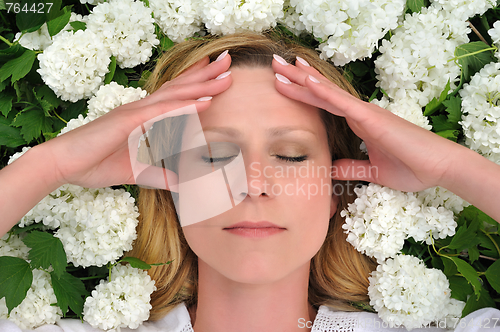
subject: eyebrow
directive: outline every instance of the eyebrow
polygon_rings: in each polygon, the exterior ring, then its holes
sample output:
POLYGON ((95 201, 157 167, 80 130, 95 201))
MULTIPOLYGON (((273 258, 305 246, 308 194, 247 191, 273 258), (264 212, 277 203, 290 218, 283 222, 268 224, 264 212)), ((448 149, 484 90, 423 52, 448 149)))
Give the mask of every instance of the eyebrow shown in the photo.
MULTIPOLYGON (((307 132, 317 137, 317 133, 309 129, 301 127, 295 126, 281 126, 279 127, 268 128, 266 131, 269 137, 279 137, 294 131, 300 131, 307 132)), ((241 137, 241 132, 233 128, 227 127, 207 127, 202 129, 204 132, 209 131, 215 132, 229 136, 237 137, 241 137)))

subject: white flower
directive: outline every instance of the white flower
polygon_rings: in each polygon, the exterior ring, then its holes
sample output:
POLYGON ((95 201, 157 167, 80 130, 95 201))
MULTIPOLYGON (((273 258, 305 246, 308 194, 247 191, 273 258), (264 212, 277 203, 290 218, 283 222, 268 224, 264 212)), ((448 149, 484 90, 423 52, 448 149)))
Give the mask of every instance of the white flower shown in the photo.
POLYGON ((30 149, 32 148, 24 146, 21 152, 14 153, 9 159, 8 162, 8 164, 10 164, 16 160, 20 157, 30 149))
POLYGON ((296 12, 295 7, 291 5, 291 0, 285 0, 283 5, 284 17, 277 21, 283 24, 293 33, 298 36, 305 32, 306 32, 306 28, 304 24, 300 20, 300 14, 296 12))
MULTIPOLYGON (((52 39, 50 35, 48 30, 47 23, 44 23, 38 30, 29 33, 25 33, 24 35, 20 32, 15 35, 15 41, 19 41, 19 44, 24 47, 31 50, 43 50, 52 44, 52 39)), ((68 24, 57 34, 54 37, 61 33, 62 31, 66 31, 72 29, 70 23, 76 21, 81 21, 85 22, 86 18, 81 15, 75 13, 71 13, 70 20, 68 24)))
POLYGON ((430 188, 424 191, 414 193, 395 190, 372 183, 354 189, 357 199, 339 214, 345 218, 345 223, 342 227, 348 235, 347 240, 359 251, 371 257, 375 257, 379 263, 387 258, 394 257, 403 247, 405 239, 411 237, 418 241, 424 241, 428 244, 432 244, 432 238, 436 239, 454 235, 457 224, 454 218, 454 212, 459 213, 467 203, 457 196, 441 187, 430 188))
POLYGON ((283 4, 284 0, 248 0, 244 1, 224 0, 199 0, 197 5, 199 10, 199 15, 209 32, 213 34, 229 34, 249 30, 259 32, 275 26, 278 19, 280 19, 284 16, 283 11, 283 4))
POLYGON ((371 183, 369 185, 360 187, 354 189, 357 197, 353 204, 349 204, 347 210, 340 211, 341 216, 346 217, 345 223, 342 227, 348 234, 347 241, 353 245, 357 250, 369 256, 374 257, 380 262, 389 257, 394 257, 402 249, 410 227, 414 224, 414 220, 419 213, 421 215, 419 200, 411 193, 405 193, 375 184, 371 183))
POLYGON ((149 318, 149 312, 152 307, 150 304, 150 296, 156 288, 153 281, 149 276, 146 271, 130 267, 129 265, 116 265, 111 272, 111 277, 109 281, 100 280, 100 283, 92 293, 92 295, 86 298, 83 313, 85 321, 95 328, 114 331, 122 327, 127 327, 135 330, 144 321, 149 318))
POLYGON ((152 48, 160 43, 155 34, 154 22, 151 9, 145 6, 142 1, 126 0, 110 0, 110 1, 97 5, 88 17, 87 30, 93 31, 101 40, 105 47, 109 48, 112 55, 116 57, 117 63, 122 68, 131 68, 148 61, 152 54, 152 48))
POLYGON ((149 5, 153 12, 155 20, 165 34, 174 42, 182 42, 185 38, 193 36, 195 33, 200 32, 202 23, 197 11, 198 1, 188 0, 149 0, 149 5))
POLYGON ((19 235, 12 234, 6 233, 0 240, 0 256, 8 256, 20 258, 26 260, 28 259, 28 255, 30 248, 26 246, 19 235))
POLYGON ((489 0, 431 0, 432 6, 448 12, 458 19, 464 21, 468 20, 468 18, 472 17, 478 14, 480 15, 484 14, 487 10, 496 6, 495 1, 489 0))
POLYGON ((490 63, 485 66, 471 78, 470 82, 465 84, 462 90, 459 92, 462 98, 462 110, 463 114, 461 123, 465 136, 465 144, 473 150, 481 154, 495 163, 500 164, 500 107, 498 105, 500 97, 500 63, 490 63))
POLYGON ((87 29, 86 31, 81 30, 74 32, 64 31, 54 38, 53 44, 46 48, 43 53, 39 54, 40 68, 38 70, 44 82, 63 100, 68 100, 72 102, 92 96, 102 84, 110 62, 110 55, 109 51, 102 43, 101 38, 93 32, 87 29))
POLYGON ((26 297, 18 306, 13 309, 7 318, 7 308, 5 302, 5 298, 0 299, 0 319, 8 319, 16 323, 22 329, 33 329, 46 324, 54 324, 59 321, 63 314, 58 305, 52 305, 58 302, 52 287, 50 274, 44 270, 33 269, 33 279, 32 284, 26 295, 26 297))
POLYGON ((497 47, 500 43, 500 21, 495 21, 493 24, 493 29, 492 27, 489 31, 488 29, 488 34, 491 36, 493 44, 495 44, 497 47))
POLYGON ((431 7, 422 9, 421 13, 407 14, 402 25, 394 31, 390 41, 383 39, 379 50, 381 54, 375 61, 375 69, 378 81, 376 85, 384 90, 391 100, 410 99, 415 100, 420 107, 424 107, 432 99, 439 96, 447 82, 450 81, 451 91, 455 88, 460 76, 460 69, 453 59, 456 47, 469 41, 467 35, 470 31, 466 22, 458 19, 446 11, 431 7))
POLYGON ((416 101, 408 98, 401 99, 390 102, 385 96, 380 100, 375 99, 371 101, 371 102, 381 107, 386 109, 408 121, 421 127, 430 131, 432 128, 427 117, 423 115, 422 108, 416 101))
POLYGON ((398 26, 398 21, 404 12, 406 1, 402 0, 393 1, 381 0, 338 1, 334 2, 325 0, 320 2, 316 1, 311 4, 304 4, 300 19, 315 36, 325 41, 318 46, 322 53, 320 57, 324 59, 330 59, 338 66, 342 66, 349 62, 370 57, 376 48, 379 40, 384 37, 387 32, 394 29, 398 26))
POLYGON ((94 5, 105 2, 107 0, 81 0, 79 1, 83 4, 87 3, 93 5, 94 5))
POLYGON ((87 267, 92 265, 97 266, 102 266, 110 262, 114 263, 124 252, 132 249, 132 243, 137 237, 136 230, 138 213, 134 198, 129 193, 122 189, 116 190, 110 188, 96 189, 90 189, 82 188, 81 192, 73 196, 69 203, 70 209, 63 214, 59 212, 58 217, 63 216, 64 220, 54 235, 61 240, 69 262, 77 266, 87 267))
POLYGON ((139 100, 147 96, 147 92, 141 88, 125 87, 114 82, 101 86, 94 96, 88 101, 88 109, 87 118, 92 121, 119 106, 139 100))
POLYGON ((77 118, 72 119, 67 123, 65 127, 61 129, 60 133, 56 136, 59 136, 72 130, 91 122, 91 121, 86 115, 85 119, 82 114, 79 114, 77 118))
POLYGON ((393 259, 389 259, 379 266, 371 274, 369 281, 368 294, 370 298, 370 303, 378 313, 379 317, 388 323, 390 327, 404 326, 409 330, 438 321, 446 317, 459 318, 465 303, 450 298, 449 282, 444 274, 439 270, 426 268, 424 262, 414 256, 398 255, 393 259))

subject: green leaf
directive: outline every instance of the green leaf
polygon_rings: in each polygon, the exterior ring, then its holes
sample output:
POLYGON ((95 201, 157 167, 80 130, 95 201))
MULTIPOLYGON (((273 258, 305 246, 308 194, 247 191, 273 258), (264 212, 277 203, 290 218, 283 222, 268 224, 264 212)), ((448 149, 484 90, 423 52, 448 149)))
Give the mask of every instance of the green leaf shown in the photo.
POLYGON ((8 77, 12 76, 11 82, 13 83, 22 78, 28 74, 32 67, 36 57, 36 53, 30 50, 26 50, 20 57, 10 60, 6 63, 0 68, 0 81, 5 81, 8 77))
POLYGON ((488 292, 488 291, 481 287, 479 290, 480 296, 473 294, 469 297, 464 308, 462 312, 462 317, 464 317, 470 313, 485 307, 491 307, 495 308, 495 301, 491 297, 488 292))
POLYGON ((427 7, 426 1, 424 0, 407 0, 406 3, 407 8, 412 12, 410 13, 419 13, 423 7, 427 7))
POLYGON ((448 113, 448 122, 458 124, 459 120, 460 122, 462 118, 461 104, 462 100, 459 96, 454 96, 449 99, 450 100, 445 100, 442 104, 447 107, 445 111, 448 113))
MULTIPOLYGON (((64 14, 64 10, 65 9, 61 10, 62 2, 62 0, 44 0, 46 4, 45 8, 46 12, 47 21, 49 21, 64 14), (48 3, 52 3, 52 6, 49 7, 48 3), (50 12, 49 10, 50 7, 50 12)), ((69 6, 70 9, 73 6, 69 6)))
POLYGON ((165 51, 169 49, 174 46, 174 42, 165 35, 161 35, 163 36, 160 39, 160 47, 162 51, 165 51))
POLYGON ((6 49, 2 50, 0 50, 0 63, 4 63, 12 59, 18 58, 19 57, 27 50, 17 43, 6 49))
POLYGON ((455 249, 460 251, 473 245, 479 242, 476 238, 476 233, 475 228, 478 226, 472 225, 468 227, 464 225, 459 227, 452 239, 451 243, 447 247, 450 249, 455 249))
POLYGON ((457 274, 458 270, 456 266, 453 261, 450 260, 445 257, 443 257, 441 256, 443 262, 444 268, 443 273, 448 277, 457 274))
POLYGON ((7 307, 9 313, 23 301, 28 291, 32 284, 33 276, 31 268, 28 262, 20 258, 7 256, 2 256, 0 259, 0 298, 5 297, 7 307))
POLYGON ((59 278, 54 272, 50 272, 52 284, 57 300, 57 304, 61 309, 64 314, 68 311, 68 306, 76 314, 81 317, 83 309, 84 301, 82 297, 86 297, 88 294, 82 281, 79 279, 66 272, 64 272, 59 278))
POLYGON ((485 272, 485 275, 488 281, 493 288, 499 293, 500 293, 500 260, 496 260, 485 272))
POLYGON ((444 138, 446 138, 456 142, 459 132, 458 130, 446 130, 442 131, 436 132, 436 134, 444 138))
POLYGON ((50 37, 54 36, 62 30, 69 22, 71 14, 71 10, 68 9, 68 7, 64 7, 63 11, 65 12, 62 15, 55 18, 47 22, 47 26, 50 37))
POLYGON ((486 50, 492 47, 481 41, 472 42, 458 46, 455 50, 455 57, 458 58, 458 62, 464 72, 464 77, 467 82, 473 74, 474 75, 477 72, 487 64, 495 61, 495 59, 492 50, 486 50))
POLYGON ((20 129, 14 128, 10 126, 10 121, 4 117, 0 115, 0 145, 6 146, 10 148, 15 148, 19 146, 27 144, 27 142, 23 138, 21 134, 20 129))
POLYGON ((40 268, 47 269, 52 266, 56 275, 60 277, 65 270, 67 265, 67 258, 61 241, 50 233, 38 231, 33 231, 26 236, 23 241, 27 246, 31 248, 29 252, 29 258, 31 261, 31 266, 34 268, 40 268))
POLYGON ((111 56, 111 61, 108 68, 108 73, 105 75, 104 84, 109 84, 112 80, 115 73, 116 67, 116 60, 115 56, 111 56))
POLYGON ((117 66, 115 73, 112 80, 121 85, 126 86, 128 85, 128 78, 126 74, 126 71, 118 67, 117 66))
POLYGON ((145 270, 149 270, 151 267, 151 265, 146 263, 139 259, 134 257, 125 257, 119 261, 122 262, 128 262, 132 267, 145 270))
POLYGON ((12 124, 12 126, 21 127, 21 133, 23 137, 29 144, 32 140, 41 136, 42 132, 52 132, 53 130, 52 125, 54 121, 50 118, 46 117, 43 110, 36 108, 31 110, 23 112, 17 115, 12 124))
POLYGON ((474 291, 468 282, 464 277, 456 276, 449 276, 448 278, 449 282, 449 286, 451 290, 451 297, 461 301, 467 301, 468 296, 474 291))
MULTIPOLYGON (((468 250, 469 259, 471 264, 473 263, 479 258, 480 254, 480 253, 476 245, 469 247, 468 250)), ((478 241, 479 243, 479 238, 478 241)))
POLYGON ((472 286, 477 297, 479 298, 481 286, 481 283, 476 271, 473 267, 463 260, 457 257, 444 256, 448 259, 452 260, 455 264, 458 270, 467 280, 472 286))
POLYGON ((458 129, 456 128, 450 128, 450 124, 448 122, 447 117, 443 114, 441 114, 437 116, 431 116, 432 125, 435 132, 446 131, 444 130, 458 129))
POLYGON ((50 110, 51 109, 57 108, 60 104, 61 100, 56 96, 52 89, 50 89, 47 85, 44 85, 37 87, 34 89, 34 93, 36 98, 41 104, 42 100, 47 102, 50 106, 50 110))
POLYGON ((5 10, 8 8, 6 8, 4 0, 0 0, 0 10, 5 10))
POLYGON ((68 121, 72 119, 77 118, 81 113, 83 116, 86 110, 87 104, 86 100, 80 100, 75 103, 72 103, 60 114, 62 118, 68 121))
POLYGON ((12 100, 13 100, 15 96, 4 92, 3 92, 1 93, 0 94, 0 113, 7 117, 12 108, 12 100))
POLYGON ((38 13, 38 10, 33 11, 29 9, 35 8, 38 9, 39 0, 24 0, 20 2, 21 4, 20 12, 16 14, 16 24, 20 31, 25 32, 32 32, 38 30, 43 24, 46 20, 46 16, 45 11, 42 13, 38 13), (23 10, 24 7, 28 10, 23 10))
POLYGON ((424 112, 424 116, 428 116, 432 114, 437 111, 439 107, 447 97, 450 90, 451 88, 450 81, 449 79, 444 89, 441 93, 439 99, 435 98, 432 99, 426 106, 424 112))
POLYGON ((76 32, 76 31, 81 30, 85 30, 86 28, 86 24, 85 22, 77 21, 73 21, 75 22, 71 22, 70 24, 73 29, 72 30, 76 32))

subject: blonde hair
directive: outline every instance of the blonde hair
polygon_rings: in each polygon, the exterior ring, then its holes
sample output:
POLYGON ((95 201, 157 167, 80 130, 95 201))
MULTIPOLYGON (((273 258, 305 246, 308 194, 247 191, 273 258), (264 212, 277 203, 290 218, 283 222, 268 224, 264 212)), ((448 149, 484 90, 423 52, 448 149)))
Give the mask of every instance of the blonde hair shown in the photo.
MULTIPOLYGON (((149 263, 173 261, 170 265, 154 267, 149 271, 151 278, 155 280, 157 289, 152 296, 151 320, 160 319, 182 301, 189 307, 197 302, 197 257, 188 246, 176 214, 171 191, 139 188, 138 206, 140 213, 137 239, 134 244, 134 249, 126 255, 137 257, 149 263)), ((314 50, 289 41, 273 30, 262 34, 242 33, 220 37, 209 37, 201 39, 193 39, 177 44, 166 52, 158 61, 146 84, 146 89, 151 93, 157 90, 165 82, 173 79, 201 59, 208 56, 212 62, 222 52, 228 49, 232 59, 232 66, 259 67, 271 67, 272 54, 278 54, 290 63, 294 63, 297 55, 301 57, 322 74, 343 89, 357 97, 357 93, 332 64, 320 59, 314 50)), ((345 189, 335 214, 331 219, 326 239, 319 251, 311 260, 309 284, 309 302, 314 306, 327 305, 344 310, 355 310, 351 302, 367 302, 368 275, 375 267, 375 262, 356 251, 347 241, 342 229, 343 219, 339 214, 353 199, 345 189)), ((363 159, 359 149, 360 141, 349 128, 344 118, 322 111, 320 115, 326 128, 332 161, 339 158, 363 159)), ((183 128, 180 124, 172 127, 170 132, 162 134, 164 140, 174 137, 178 137, 183 128)), ((346 183, 338 182, 337 187, 346 183)))

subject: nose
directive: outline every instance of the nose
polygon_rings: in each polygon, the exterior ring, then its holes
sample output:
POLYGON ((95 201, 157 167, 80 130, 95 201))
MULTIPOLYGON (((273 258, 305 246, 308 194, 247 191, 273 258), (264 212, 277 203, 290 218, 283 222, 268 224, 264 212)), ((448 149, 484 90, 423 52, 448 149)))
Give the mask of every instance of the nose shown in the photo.
POLYGON ((273 168, 271 164, 262 156, 248 154, 250 155, 244 155, 247 180, 247 192, 241 192, 244 198, 247 195, 254 199, 260 197, 272 197, 272 190, 274 183, 274 178, 272 170, 273 168))

